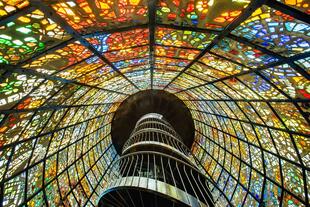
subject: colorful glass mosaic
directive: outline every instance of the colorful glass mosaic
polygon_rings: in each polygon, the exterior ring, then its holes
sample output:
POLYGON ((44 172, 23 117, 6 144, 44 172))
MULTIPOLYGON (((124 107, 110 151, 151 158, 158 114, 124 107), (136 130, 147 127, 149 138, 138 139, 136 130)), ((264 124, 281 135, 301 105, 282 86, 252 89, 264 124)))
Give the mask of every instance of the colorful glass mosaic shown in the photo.
POLYGON ((255 11, 249 19, 248 19, 233 31, 233 34, 244 37, 257 44, 267 48, 272 51, 277 53, 283 56, 290 56, 310 51, 310 38, 308 34, 310 31, 310 26, 302 21, 297 20, 290 16, 286 15, 279 11, 266 6, 263 6, 255 11))
POLYGON ((277 0, 264 2, 244 0, 184 0, 161 0, 157 1, 135 0, 65 0, 41 1, 39 6, 32 3, 37 1, 0 0, 0 206, 96 206, 103 189, 109 182, 105 173, 118 156, 111 140, 111 122, 118 107, 129 96, 143 90, 157 89, 170 92, 183 101, 192 114, 195 127, 195 138, 191 149, 198 162, 198 169, 205 173, 216 206, 276 206, 305 207, 310 205, 310 125, 309 114, 310 94, 309 73, 310 63, 308 14, 310 3, 306 0, 277 0))
POLYGON ((125 73, 124 75, 130 79, 128 80, 130 80, 136 83, 138 87, 142 90, 145 90, 150 89, 150 81, 151 83, 150 76, 150 70, 148 69, 146 70, 133 71, 129 73, 125 73))
POLYGON ((29 6, 29 4, 30 4, 28 0, 1 0, 0 3, 0 19, 1 19, 22 9, 25 7, 29 6))
POLYGON ((251 47, 239 42, 233 40, 228 38, 225 38, 219 42, 211 51, 217 54, 232 60, 238 63, 243 64, 248 67, 256 67, 260 66, 277 61, 278 59, 269 55, 265 54, 261 51, 257 49, 251 47))
POLYGON ((310 13, 310 6, 308 1, 306 0, 276 0, 283 3, 287 5, 288 6, 292 7, 308 14, 310 13))
POLYGON ((199 53, 200 52, 196 50, 175 48, 176 47, 170 47, 156 46, 155 54, 156 56, 172 58, 178 58, 182 59, 193 60, 199 53))
POLYGON ((180 30, 176 30, 165 28, 158 28, 156 31, 155 36, 156 34, 155 39, 156 43, 161 45, 168 46, 186 47, 191 48, 203 49, 215 38, 215 34, 206 34, 197 32, 180 30))
POLYGON ((243 9, 248 5, 249 1, 245 0, 227 1, 229 0, 219 1, 210 0, 206 1, 200 1, 188 0, 184 1, 176 0, 167 0, 169 1, 160 0, 158 3, 157 14, 158 19, 159 17, 159 22, 166 24, 172 24, 188 26, 193 26, 202 28, 206 28, 220 30, 222 29, 236 18, 241 14, 243 9))
POLYGON ((90 57, 93 54, 86 47, 77 42, 68 45, 60 49, 53 51, 49 52, 48 54, 44 54, 36 59, 22 66, 25 68, 35 70, 42 73, 52 74, 60 70, 66 69, 68 67, 90 57))
POLYGON ((86 38, 98 51, 103 52, 114 50, 129 49, 127 48, 138 46, 142 46, 148 44, 148 39, 149 33, 147 29, 135 29, 130 31, 122 32, 117 32, 110 34, 101 34, 95 35, 92 37, 88 37, 86 38))
POLYGON ((138 47, 126 49, 115 51, 105 53, 105 56, 109 61, 114 62, 122 60, 133 59, 138 58, 145 57, 149 55, 149 47, 147 46, 141 46, 143 47, 138 47))
POLYGON ((88 33, 94 31, 100 31, 111 28, 120 27, 124 27, 132 25, 142 24, 147 22, 147 1, 143 0, 133 0, 127 1, 119 0, 115 1, 107 0, 98 0, 92 1, 82 0, 74 1, 66 0, 60 3, 56 3, 52 4, 53 9, 62 17, 67 21, 69 25, 76 30, 83 33, 88 33))
POLYGON ((18 18, 14 21, 10 22, 0 26, 0 64, 16 64, 31 57, 37 53, 42 52, 47 49, 60 43, 65 40, 69 39, 70 37, 57 23, 50 19, 45 17, 44 13, 40 10, 36 10, 28 14, 24 15, 18 18))

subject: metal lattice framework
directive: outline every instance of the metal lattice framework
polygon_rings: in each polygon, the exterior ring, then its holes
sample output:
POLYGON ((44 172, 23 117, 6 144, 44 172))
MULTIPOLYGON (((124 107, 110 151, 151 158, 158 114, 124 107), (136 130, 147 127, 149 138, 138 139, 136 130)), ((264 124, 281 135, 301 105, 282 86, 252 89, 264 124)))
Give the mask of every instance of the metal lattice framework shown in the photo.
POLYGON ((310 49, 309 2, 305 0, 219 0, 215 1, 145 0, 0 0, 0 191, 0 206, 37 206, 62 204, 66 206, 93 206, 106 183, 105 175, 111 164, 117 156, 110 139, 110 125, 114 112, 122 101, 132 94, 144 89, 162 89, 174 94, 184 101, 190 109, 195 120, 196 136, 192 150, 201 164, 201 169, 210 179, 210 188, 218 205, 271 206, 309 206, 309 173, 310 168, 309 153, 309 102, 310 94, 309 83, 310 49))

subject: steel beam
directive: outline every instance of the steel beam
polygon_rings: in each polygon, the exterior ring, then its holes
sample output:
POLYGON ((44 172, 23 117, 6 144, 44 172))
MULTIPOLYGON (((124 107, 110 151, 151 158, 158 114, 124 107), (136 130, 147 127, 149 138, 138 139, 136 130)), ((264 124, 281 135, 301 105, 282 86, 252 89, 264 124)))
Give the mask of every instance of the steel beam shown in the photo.
POLYGON ((150 44, 149 51, 150 70, 151 88, 152 89, 153 89, 153 85, 154 67, 155 62, 154 58, 155 52, 155 34, 156 20, 155 22, 156 16, 156 8, 157 0, 149 0, 148 3, 148 10, 149 16, 148 14, 149 22, 149 46, 150 44))
POLYGON ((183 101, 202 102, 257 102, 270 103, 283 102, 288 103, 286 102, 301 103, 308 103, 309 101, 309 99, 290 99, 292 100, 286 99, 251 99, 180 99, 183 101))

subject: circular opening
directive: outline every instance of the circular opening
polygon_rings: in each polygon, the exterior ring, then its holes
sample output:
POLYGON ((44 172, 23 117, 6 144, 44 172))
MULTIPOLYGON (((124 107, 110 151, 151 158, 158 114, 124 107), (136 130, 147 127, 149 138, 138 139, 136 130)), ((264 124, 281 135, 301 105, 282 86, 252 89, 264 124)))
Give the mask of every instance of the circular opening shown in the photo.
POLYGON ((112 142, 116 149, 119 154, 121 154, 121 150, 124 144, 128 139, 130 134, 134 128, 138 120, 143 116, 150 113, 156 113, 162 115, 164 119, 170 123, 175 130, 182 138, 185 145, 190 148, 194 140, 194 123, 191 114, 189 110, 184 103, 184 102, 174 95, 165 91, 159 90, 145 90, 132 95, 123 101, 116 111, 113 118, 112 123, 111 130, 112 142))

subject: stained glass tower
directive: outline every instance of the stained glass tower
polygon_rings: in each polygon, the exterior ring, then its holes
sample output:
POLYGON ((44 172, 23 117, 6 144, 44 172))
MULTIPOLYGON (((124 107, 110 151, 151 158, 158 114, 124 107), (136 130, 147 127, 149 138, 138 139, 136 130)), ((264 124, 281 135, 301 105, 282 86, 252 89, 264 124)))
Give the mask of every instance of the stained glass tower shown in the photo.
MULTIPOLYGON (((185 104, 193 121, 193 142, 188 147, 198 163, 199 171, 206 176, 209 188, 216 206, 273 206, 306 207, 310 205, 310 118, 310 74, 310 4, 309 0, 0 0, 0 206, 95 206, 100 196, 109 183, 107 178, 115 162, 121 155, 112 138, 112 125, 121 104, 136 94, 146 91, 160 91, 171 94, 185 104)), ((136 109, 143 108, 148 102, 139 101, 132 104, 136 109)), ((182 133, 168 120, 177 132, 182 133)), ((161 106, 165 106, 165 102, 157 102, 161 106)))

